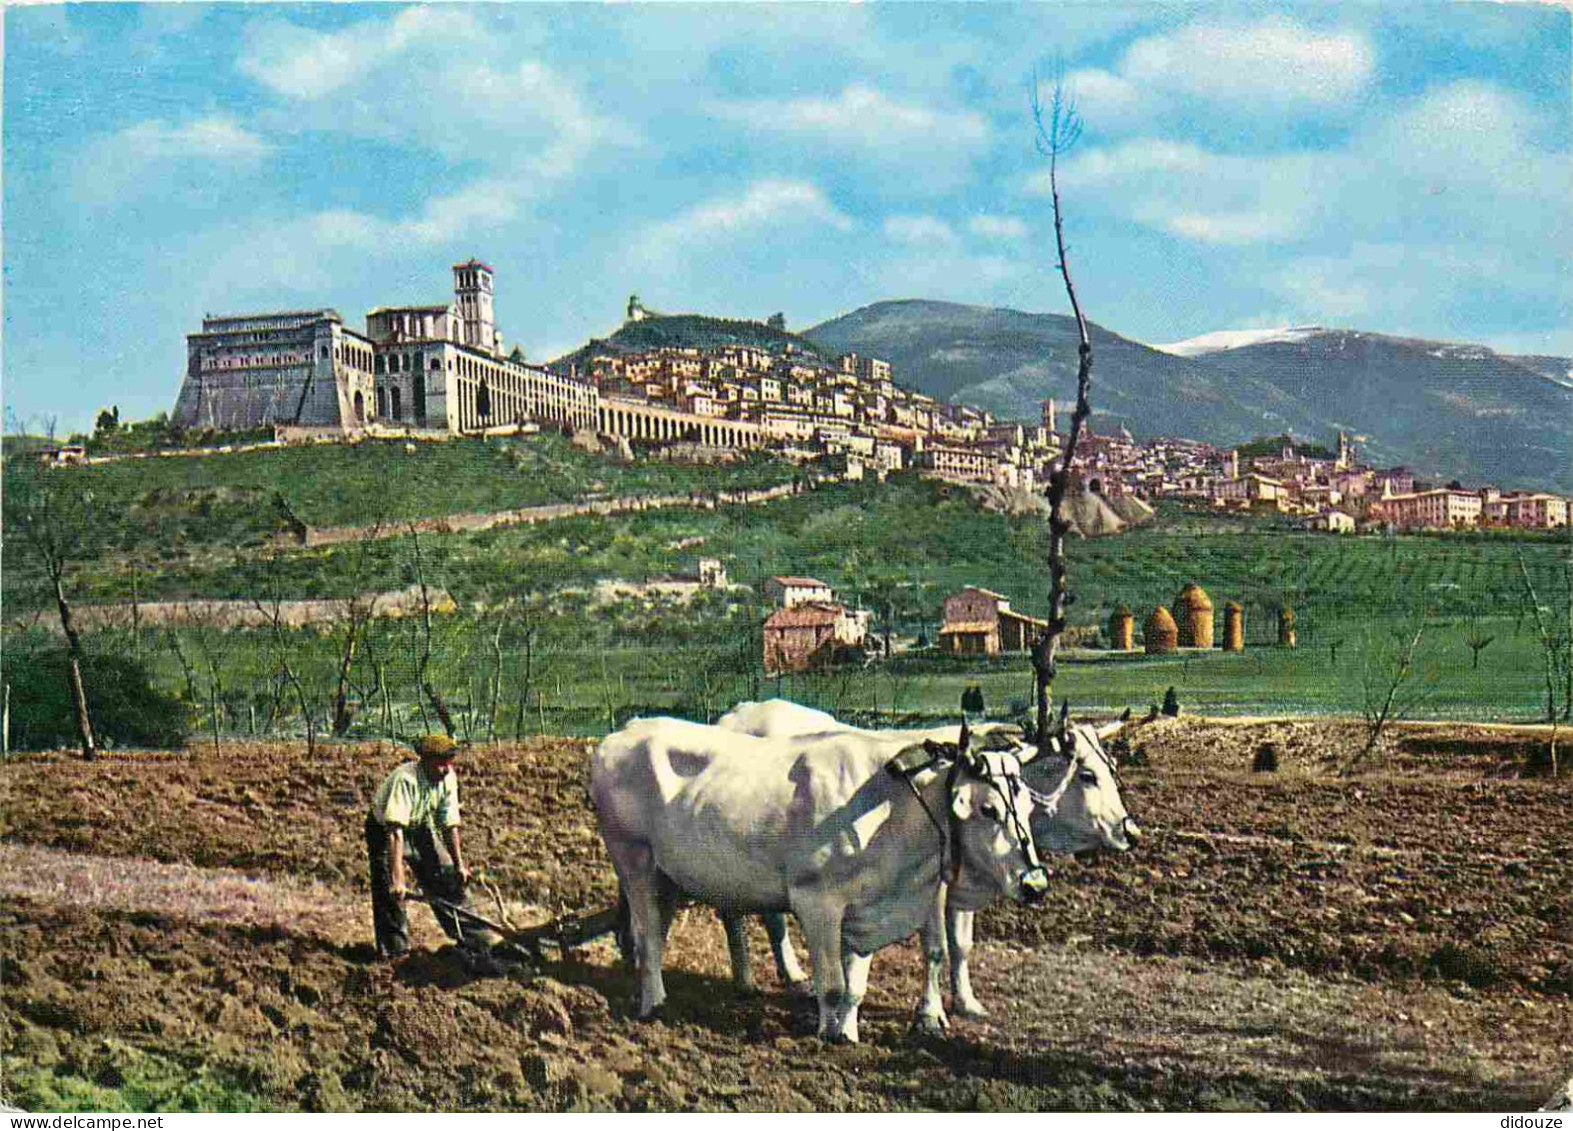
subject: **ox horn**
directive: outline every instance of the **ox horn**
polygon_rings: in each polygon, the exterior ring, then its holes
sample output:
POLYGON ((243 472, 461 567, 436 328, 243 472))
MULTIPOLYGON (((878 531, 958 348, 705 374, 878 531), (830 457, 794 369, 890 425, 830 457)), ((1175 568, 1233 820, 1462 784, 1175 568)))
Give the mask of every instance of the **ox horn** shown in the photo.
POLYGON ((1117 720, 1100 728, 1095 731, 1096 735, 1100 742, 1106 741, 1114 736, 1132 720, 1132 711, 1128 706, 1117 720))

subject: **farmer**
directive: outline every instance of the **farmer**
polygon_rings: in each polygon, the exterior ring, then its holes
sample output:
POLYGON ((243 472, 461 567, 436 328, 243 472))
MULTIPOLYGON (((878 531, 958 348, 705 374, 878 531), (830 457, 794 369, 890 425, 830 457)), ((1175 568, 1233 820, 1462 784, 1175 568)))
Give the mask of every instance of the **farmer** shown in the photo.
POLYGON ((461 848, 458 782, 452 766, 458 750, 454 741, 443 735, 426 735, 413 743, 418 759, 405 762, 385 778, 374 795, 365 826, 377 947, 380 956, 395 959, 409 950, 408 923, 403 899, 408 895, 407 872, 411 866, 441 928, 455 941, 464 940, 459 918, 437 906, 436 899, 460 905, 470 876, 461 848))

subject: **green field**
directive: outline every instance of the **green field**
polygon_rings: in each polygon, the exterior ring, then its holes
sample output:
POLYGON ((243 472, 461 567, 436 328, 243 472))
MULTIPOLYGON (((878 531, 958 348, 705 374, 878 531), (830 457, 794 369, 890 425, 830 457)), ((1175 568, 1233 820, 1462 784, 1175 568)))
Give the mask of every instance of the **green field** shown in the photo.
MULTIPOLYGON (((330 598, 407 587, 420 577, 456 597, 459 614, 434 618, 431 676, 471 736, 541 731, 595 733, 632 714, 665 711, 711 716, 743 697, 778 693, 865 718, 950 713, 967 681, 981 682, 993 710, 1004 713, 1030 699, 1031 674, 1024 656, 962 662, 918 654, 843 672, 770 679, 759 670, 759 582, 775 573, 812 574, 834 585, 840 598, 867 606, 903 640, 934 640, 943 596, 971 583, 1007 593, 1017 609, 1042 615, 1048 600, 1044 523, 980 511, 968 492, 900 476, 885 484, 838 484, 760 506, 650 511, 419 539, 402 536, 337 546, 261 552, 262 534, 277 523, 266 501, 283 494, 292 512, 315 525, 484 510, 569 498, 758 486, 791 476, 790 466, 759 460, 723 470, 607 460, 548 436, 502 442, 324 447, 217 457, 138 460, 69 473, 119 509, 101 523, 70 581, 79 601, 330 598), (739 590, 684 606, 664 601, 596 605, 588 594, 597 578, 642 578, 691 569, 697 556, 722 558, 739 590)), ((1541 651, 1522 593, 1521 557, 1547 606, 1566 605, 1565 544, 1553 538, 1468 536, 1342 537, 1306 534, 1164 506, 1154 524, 1119 536, 1070 542, 1071 626, 1081 642, 1064 663, 1055 694, 1088 709, 1146 708, 1173 685, 1185 709, 1215 713, 1291 712, 1357 714, 1380 665, 1371 660, 1404 625, 1425 623, 1410 712, 1431 716, 1533 721, 1545 711, 1541 651), (1245 606, 1247 652, 1118 658, 1099 650, 1098 630, 1121 602, 1142 618, 1194 580, 1214 599, 1220 636, 1225 601, 1245 606), (1299 648, 1275 647, 1277 611, 1287 603, 1297 612, 1299 648), (1467 638, 1492 638, 1475 670, 1467 638)), ((281 659, 299 672, 320 727, 332 697, 344 627, 330 623, 284 635, 189 630, 98 633, 90 647, 137 655, 210 726, 216 700, 221 731, 301 730, 300 710, 277 687, 281 659)), ((361 699, 354 733, 427 729, 413 670, 425 643, 414 620, 378 622, 359 648, 353 678, 361 699)), ((53 609, 36 570, 14 538, 6 542, 7 666, 24 662, 41 638, 14 630, 20 613, 53 609)))

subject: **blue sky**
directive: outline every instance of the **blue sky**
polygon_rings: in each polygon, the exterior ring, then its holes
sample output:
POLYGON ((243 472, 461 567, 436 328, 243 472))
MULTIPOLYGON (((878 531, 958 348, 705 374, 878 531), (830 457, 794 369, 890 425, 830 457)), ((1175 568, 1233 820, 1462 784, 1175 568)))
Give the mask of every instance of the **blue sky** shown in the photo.
POLYGON ((1062 171, 1074 271, 1092 319, 1138 341, 1169 342, 1220 329, 1315 323, 1487 344, 1505 352, 1573 354, 1569 13, 1531 3, 1352 6, 1004 4, 252 4, 13 6, 4 14, 4 402, 19 419, 82 429, 111 402, 132 419, 172 408, 185 363, 184 338, 209 313, 333 306, 357 329, 373 305, 444 300, 453 263, 478 255, 495 267, 502 333, 541 361, 615 329, 631 291, 655 309, 762 318, 779 310, 799 329, 878 300, 917 297, 1062 312, 1042 160, 1034 152, 1026 98, 1032 72, 1063 66, 1086 127, 1062 171))

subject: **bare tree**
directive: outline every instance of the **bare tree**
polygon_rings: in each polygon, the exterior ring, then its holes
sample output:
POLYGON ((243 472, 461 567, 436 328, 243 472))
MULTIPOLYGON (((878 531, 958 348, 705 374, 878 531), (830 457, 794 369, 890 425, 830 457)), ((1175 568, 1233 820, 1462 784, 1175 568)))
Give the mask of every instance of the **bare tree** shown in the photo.
POLYGON ((1545 717, 1551 729, 1549 741, 1549 761, 1553 778, 1559 773, 1558 756, 1558 727, 1573 709, 1573 548, 1563 566, 1564 582, 1569 591, 1562 608, 1555 612, 1542 604, 1521 547, 1517 552, 1524 604, 1535 626, 1542 659, 1542 670, 1545 687, 1545 717))
MULTIPOLYGON (((85 655, 81 635, 74 617, 70 592, 72 571, 78 560, 91 554, 91 542, 100 529, 101 518, 91 493, 70 470, 47 468, 40 453, 21 451, 5 462, 4 518, 6 530, 18 532, 40 567, 56 604, 61 628, 67 642, 69 688, 82 757, 89 762, 97 757, 97 744, 82 671, 85 655)), ((52 421, 45 432, 52 441, 54 428, 52 421)), ((12 432, 21 431, 13 417, 12 432)))
POLYGON ((486 722, 488 742, 495 745, 497 740, 496 729, 498 711, 501 697, 504 672, 504 663, 502 640, 513 613, 513 601, 507 600, 498 612, 496 622, 490 638, 490 647, 492 666, 489 683, 486 722))
POLYGON ((408 526, 413 552, 413 561, 420 600, 420 651, 417 663, 416 678, 420 693, 431 706, 449 738, 456 738, 457 730, 451 711, 445 699, 429 678, 432 655, 432 605, 431 594, 426 582, 417 522, 411 521, 408 526))
POLYGON ((1075 291, 1064 235, 1064 217, 1058 181, 1058 160, 1072 149, 1082 133, 1082 123, 1073 99, 1066 89, 1062 72, 1057 75, 1047 112, 1041 101, 1039 78, 1034 71, 1031 95, 1031 106, 1038 152, 1048 160, 1058 269, 1077 325, 1078 337, 1077 395, 1069 433, 1058 466, 1051 472, 1048 561, 1051 578, 1050 608, 1047 629, 1032 646, 1037 722, 1037 741, 1040 748, 1047 747, 1051 728, 1052 686, 1057 670, 1056 658, 1059 641, 1066 627, 1066 611, 1073 598, 1068 591, 1065 543, 1071 524, 1065 513, 1065 499, 1078 443, 1090 410, 1093 352, 1088 325, 1075 291))
POLYGON ((339 600, 338 624, 341 632, 331 723, 333 736, 341 737, 347 733, 355 718, 350 703, 351 692, 354 687, 353 672, 362 638, 374 612, 376 594, 367 591, 370 583, 371 545, 381 538, 385 522, 380 516, 370 525, 360 529, 350 556, 350 565, 346 582, 347 594, 339 600))
POLYGON ((1362 676, 1362 715, 1365 721, 1366 743, 1344 766, 1344 773, 1351 773, 1377 750, 1389 725, 1407 716, 1421 700, 1422 696, 1412 693, 1412 680, 1426 627, 1425 611, 1422 607, 1398 624, 1388 626, 1385 632, 1368 631, 1364 650, 1362 676))
POLYGON ((315 755, 316 725, 311 698, 293 660, 283 612, 284 601, 278 554, 270 554, 266 560, 264 595, 253 599, 253 604, 267 620, 273 660, 280 690, 286 687, 294 691, 305 724, 308 756, 315 755))
POLYGON ((1468 618, 1465 641, 1472 653, 1472 671, 1478 670, 1481 653, 1493 643, 1495 638, 1494 634, 1486 634, 1484 623, 1478 615, 1471 614, 1468 618))
MULTIPOLYGON (((518 701, 515 718, 514 737, 516 741, 523 740, 529 695, 536 675, 536 655, 540 629, 539 618, 541 611, 534 602, 527 602, 520 611, 518 636, 522 657, 518 667, 517 693, 518 701)), ((542 724, 544 730, 544 708, 539 706, 539 692, 537 692, 539 712, 542 716, 542 724)))
MULTIPOLYGON (((194 644, 207 674, 207 696, 210 715, 211 735, 215 752, 221 750, 221 726, 224 707, 223 665, 236 640, 235 634, 218 621, 218 615, 200 603, 187 603, 182 610, 194 644)), ((187 668, 188 685, 195 688, 191 671, 187 668)), ((187 667, 186 659, 182 656, 182 667, 187 667)), ((171 633, 173 638, 178 642, 178 634, 171 633)))

